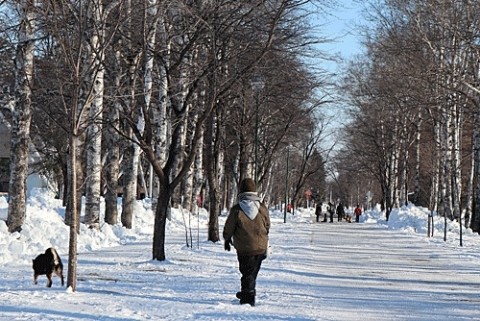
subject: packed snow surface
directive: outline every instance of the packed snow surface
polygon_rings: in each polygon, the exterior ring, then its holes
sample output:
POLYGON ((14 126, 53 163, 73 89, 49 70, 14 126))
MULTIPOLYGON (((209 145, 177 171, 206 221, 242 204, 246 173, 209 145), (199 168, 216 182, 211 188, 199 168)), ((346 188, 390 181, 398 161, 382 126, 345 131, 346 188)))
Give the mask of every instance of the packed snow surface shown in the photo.
MULTIPOLYGON (((5 222, 8 209, 7 199, 0 197, 0 320, 210 320, 269 320, 286 321, 327 320, 376 321, 391 320, 434 321, 475 320, 480 319, 480 237, 468 229, 463 231, 461 248, 459 225, 453 221, 447 223, 447 240, 444 242, 444 219, 436 216, 433 238, 427 237, 427 210, 411 206, 395 210, 387 223, 381 211, 374 209, 362 214, 360 223, 333 222, 329 223, 315 223, 314 208, 298 208, 294 214, 287 213, 285 224, 283 212, 271 209, 272 228, 270 234, 271 253, 263 263, 257 282, 257 306, 239 305, 235 295, 241 284, 235 252, 224 252, 223 242, 207 242, 208 213, 204 210, 193 214, 177 209, 172 209, 172 218, 167 223, 166 252, 167 260, 162 262, 152 260, 152 237, 154 217, 148 200, 137 201, 133 228, 129 231, 121 226, 102 225, 100 231, 92 230, 82 225, 79 236, 78 253, 77 288, 75 292, 60 285, 60 279, 54 276, 52 288, 46 288, 46 276, 40 276, 38 285, 34 285, 31 260, 51 246, 57 247, 67 273, 69 227, 64 224, 64 206, 48 192, 39 189, 29 198, 26 221, 22 232, 9 234, 5 222)), ((221 232, 227 213, 219 218, 221 232)))

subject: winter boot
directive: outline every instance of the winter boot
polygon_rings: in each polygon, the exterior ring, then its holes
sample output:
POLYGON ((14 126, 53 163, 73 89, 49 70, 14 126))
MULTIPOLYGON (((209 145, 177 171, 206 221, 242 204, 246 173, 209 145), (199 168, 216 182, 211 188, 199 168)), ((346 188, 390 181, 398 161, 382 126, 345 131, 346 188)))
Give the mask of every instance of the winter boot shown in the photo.
POLYGON ((237 298, 240 297, 240 304, 248 304, 252 306, 255 306, 255 290, 251 290, 253 291, 245 292, 238 292, 237 294, 237 298))

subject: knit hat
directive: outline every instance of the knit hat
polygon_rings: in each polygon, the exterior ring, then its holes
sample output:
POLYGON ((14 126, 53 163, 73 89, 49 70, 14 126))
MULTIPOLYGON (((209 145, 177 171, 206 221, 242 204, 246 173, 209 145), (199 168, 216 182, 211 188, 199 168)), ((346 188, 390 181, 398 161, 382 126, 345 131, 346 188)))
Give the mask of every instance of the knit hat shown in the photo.
POLYGON ((239 187, 239 191, 240 193, 249 192, 256 192, 256 188, 255 183, 251 178, 246 178, 242 180, 239 187))

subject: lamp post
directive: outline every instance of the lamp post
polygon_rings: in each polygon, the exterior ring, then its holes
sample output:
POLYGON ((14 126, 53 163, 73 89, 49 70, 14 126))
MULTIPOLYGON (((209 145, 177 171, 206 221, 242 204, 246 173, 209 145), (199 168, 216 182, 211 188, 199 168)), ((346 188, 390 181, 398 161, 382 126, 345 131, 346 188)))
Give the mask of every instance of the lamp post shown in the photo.
POLYGON ((254 160, 254 177, 255 183, 258 188, 258 156, 259 134, 258 132, 259 128, 259 95, 264 88, 265 84, 264 76, 256 74, 252 76, 250 83, 255 93, 255 136, 254 155, 255 159, 254 160))

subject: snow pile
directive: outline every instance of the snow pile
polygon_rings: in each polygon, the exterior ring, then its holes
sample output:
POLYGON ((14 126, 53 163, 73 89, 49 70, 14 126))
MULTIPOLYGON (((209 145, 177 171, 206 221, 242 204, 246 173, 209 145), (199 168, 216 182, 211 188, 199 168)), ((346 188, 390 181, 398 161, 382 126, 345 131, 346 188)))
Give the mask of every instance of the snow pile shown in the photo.
MULTIPOLYGON (((8 214, 8 202, 6 197, 0 197, 0 248, 8 250, 0 252, 0 266, 15 260, 15 263, 30 263, 32 259, 49 247, 56 247, 59 253, 68 253, 69 233, 69 227, 64 222, 65 209, 62 205, 62 201, 55 198, 55 195, 47 191, 47 190, 33 190, 28 200, 26 220, 21 232, 9 233, 6 221, 8 214)), ((90 229, 82 223, 80 226, 80 232, 78 236, 78 251, 92 251, 100 248, 113 246, 130 242, 141 239, 152 239, 154 216, 147 202, 139 201, 136 205, 133 222, 133 226, 131 230, 123 228, 120 222, 113 226, 106 224, 102 225, 100 231, 90 229)), ((119 214, 121 211, 121 205, 119 205, 119 214)))

